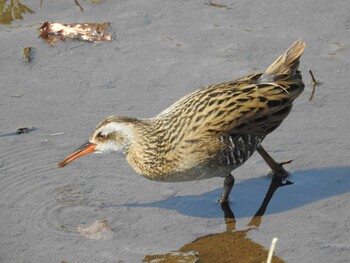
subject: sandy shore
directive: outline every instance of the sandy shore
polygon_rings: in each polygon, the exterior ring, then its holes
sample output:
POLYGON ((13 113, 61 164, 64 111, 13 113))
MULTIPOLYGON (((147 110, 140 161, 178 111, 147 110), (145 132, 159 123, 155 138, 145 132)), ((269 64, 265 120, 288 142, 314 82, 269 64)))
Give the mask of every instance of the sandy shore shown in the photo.
MULTIPOLYGON (((227 7, 210 6, 204 1, 160 1, 154 0, 104 1, 97 5, 80 0, 84 13, 71 1, 44 1, 40 10, 39 1, 29 0, 20 2, 32 10, 34 14, 25 14, 23 20, 14 20, 11 25, 0 25, 1 48, 0 131, 0 262, 141 262, 146 255, 153 253, 162 254, 176 250, 200 250, 192 242, 200 237, 206 246, 199 255, 228 246, 233 235, 256 248, 257 253, 266 253, 273 237, 279 237, 275 254, 281 260, 288 262, 348 262, 350 257, 350 153, 350 90, 350 26, 349 1, 249 1, 219 1, 227 7), (158 183, 149 181, 135 174, 124 159, 112 155, 92 155, 82 158, 63 169, 56 168, 58 162, 87 139, 96 125, 108 115, 125 115, 139 117, 152 117, 184 95, 202 86, 230 80, 264 69, 299 37, 308 44, 300 66, 306 85, 305 92, 296 101, 292 112, 283 124, 264 141, 265 148, 278 160, 294 159, 293 163, 287 166, 294 184, 277 189, 267 206, 263 217, 252 219, 262 205, 272 179, 266 176, 268 170, 266 164, 256 154, 234 173, 236 180, 230 203, 231 213, 222 209, 215 203, 221 192, 222 178, 186 183, 158 183), (60 41, 54 48, 38 38, 37 28, 45 21, 70 23, 83 22, 110 22, 116 40, 97 44, 78 41, 60 41), (35 53, 31 63, 24 62, 22 53, 24 47, 34 47, 35 53), (309 101, 312 90, 310 68, 319 82, 313 100, 309 101), (36 127, 28 133, 19 135, 14 132, 21 127, 36 127), (227 220, 233 214, 236 222, 227 220), (220 238, 214 239, 208 238, 209 234, 220 238)), ((225 251, 217 262, 237 262, 235 256, 225 251)))

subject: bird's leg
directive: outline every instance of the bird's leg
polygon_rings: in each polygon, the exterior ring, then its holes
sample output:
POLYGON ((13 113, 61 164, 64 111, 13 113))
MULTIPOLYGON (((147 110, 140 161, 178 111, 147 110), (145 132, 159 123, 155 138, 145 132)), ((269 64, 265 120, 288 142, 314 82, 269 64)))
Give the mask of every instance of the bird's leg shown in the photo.
POLYGON ((272 170, 275 176, 279 177, 280 178, 284 178, 288 177, 289 173, 283 168, 283 165, 288 164, 292 162, 292 160, 281 162, 276 162, 264 149, 261 145, 257 148, 258 153, 262 156, 262 157, 268 165, 272 170))
POLYGON ((231 173, 230 174, 226 176, 224 180, 223 193, 219 201, 221 205, 228 202, 228 198, 233 187, 235 180, 231 173))

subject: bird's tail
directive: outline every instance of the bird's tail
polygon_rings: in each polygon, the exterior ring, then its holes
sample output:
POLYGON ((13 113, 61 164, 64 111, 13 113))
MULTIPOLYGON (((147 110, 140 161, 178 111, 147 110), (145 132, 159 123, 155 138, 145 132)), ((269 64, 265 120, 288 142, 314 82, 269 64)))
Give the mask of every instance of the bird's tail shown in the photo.
POLYGON ((301 77, 298 73, 299 59, 303 53, 306 46, 305 42, 299 39, 285 52, 272 63, 266 70, 261 77, 261 80, 267 80, 271 81, 282 80, 288 80, 301 77))

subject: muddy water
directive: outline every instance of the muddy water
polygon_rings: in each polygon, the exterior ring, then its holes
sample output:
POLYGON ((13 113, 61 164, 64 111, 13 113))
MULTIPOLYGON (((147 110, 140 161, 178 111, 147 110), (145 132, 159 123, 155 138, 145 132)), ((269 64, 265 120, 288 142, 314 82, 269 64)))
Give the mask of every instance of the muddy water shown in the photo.
MULTIPOLYGON (((158 260, 164 260, 164 262, 177 262, 181 259, 182 261, 187 263, 196 262, 208 263, 213 262, 221 263, 238 262, 266 262, 268 252, 263 246, 256 243, 254 241, 247 237, 247 233, 255 227, 259 227, 262 221, 262 218, 276 190, 281 187, 291 185, 292 183, 288 181, 284 182, 279 178, 272 178, 269 188, 261 205, 251 220, 246 229, 242 230, 236 230, 236 222, 234 214, 229 204, 225 204, 221 206, 224 215, 226 226, 226 231, 219 233, 201 237, 185 245, 179 249, 180 255, 176 252, 156 255, 148 255, 144 258, 144 262, 152 263, 158 260), (195 254, 188 256, 189 252, 195 252, 195 254)), ((273 255, 273 262, 284 262, 283 260, 273 255)))
MULTIPOLYGON (((297 171, 291 177, 295 184, 282 187, 265 177, 243 181, 234 186, 232 205, 220 208, 215 202, 222 192, 221 188, 201 195, 185 196, 172 196, 167 199, 153 203, 121 204, 106 197, 114 195, 115 186, 106 185, 107 178, 99 180, 91 174, 92 180, 87 179, 85 174, 78 176, 73 167, 60 175, 56 166, 61 155, 52 150, 55 142, 47 139, 37 130, 24 135, 12 135, 1 137, 12 149, 0 153, 1 208, 0 221, 0 233, 2 237, 1 254, 5 262, 11 262, 11 259, 35 259, 39 262, 47 262, 47 250, 57 254, 48 257, 54 261, 81 262, 91 257, 94 261, 103 258, 98 251, 110 252, 111 263, 113 257, 118 256, 124 251, 123 258, 131 259, 135 253, 147 255, 154 249, 146 241, 147 232, 137 231, 134 226, 139 225, 141 230, 153 224, 142 220, 147 217, 150 210, 156 208, 162 213, 161 218, 170 220, 171 214, 161 212, 171 210, 190 218, 209 218, 226 223, 226 230, 213 234, 203 236, 178 247, 177 257, 187 256, 188 260, 199 260, 203 262, 234 262, 260 262, 266 260, 267 255, 266 244, 263 246, 248 237, 255 229, 264 227, 264 215, 282 212, 297 208, 322 199, 350 192, 349 168, 330 168, 317 170, 297 171), (237 218, 248 218, 243 229, 236 229, 235 223, 237 218), (145 216, 139 211, 147 208, 145 216), (144 239, 139 241, 138 235, 142 235, 144 239), (114 252, 115 247, 120 249, 114 252)), ((163 254, 144 256, 146 262, 166 256, 169 263, 174 254, 169 252, 163 254)), ((159 222, 156 229, 162 242, 171 242, 161 237, 169 233, 161 227, 167 222, 159 222)), ((283 258, 274 257, 275 262, 282 262, 283 258)), ((177 228, 181 228, 181 224, 174 222, 177 228)), ((126 187, 131 182, 125 182, 126 187)))
MULTIPOLYGON (((0 180, 1 184, 0 193, 0 205, 1 209, 0 218, 0 235, 2 239, 1 243, 0 262, 24 262, 48 262, 48 258, 54 262, 60 262, 67 257, 67 252, 60 253, 61 249, 70 248, 74 250, 82 250, 81 243, 88 239, 102 240, 109 240, 115 236, 108 225, 108 221, 104 220, 104 216, 108 217, 109 212, 104 209, 103 213, 98 207, 96 199, 89 199, 89 189, 75 185, 76 177, 69 181, 57 175, 57 157, 54 151, 50 151, 52 143, 34 132, 26 135, 11 135, 1 138, 11 144, 11 151, 0 152, 0 180), (48 250, 54 250, 47 256, 48 250)), ((72 258, 70 253, 67 258, 72 258)), ((84 247, 92 244, 85 244, 84 247)))
MULTIPOLYGON (((7 208, 2 211, 12 215, 17 213, 17 219, 8 230, 12 231, 12 235, 19 235, 29 231, 31 234, 39 237, 47 235, 56 236, 68 236, 71 238, 80 238, 74 229, 74 223, 62 219, 70 217, 66 215, 84 209, 80 206, 87 202, 83 194, 77 190, 73 190, 70 185, 57 187, 58 184, 55 185, 54 175, 56 167, 53 166, 55 160, 47 156, 47 152, 43 150, 50 145, 45 146, 45 142, 39 144, 27 145, 27 147, 16 147, 16 144, 20 144, 20 140, 14 141, 19 138, 13 137, 13 151, 1 154, 1 181, 2 187, 1 191, 2 199, 2 203, 7 208)), ((9 214, 8 218, 12 218, 9 214)))
MULTIPOLYGON (((279 213, 304 206, 317 201, 350 192, 350 167, 329 167, 329 168, 298 171, 293 172, 288 178, 293 184, 276 191, 276 197, 270 199, 266 214, 272 214, 279 213)), ((218 200, 223 188, 220 188, 200 195, 174 196, 158 202, 148 203, 126 204, 129 207, 156 207, 165 209, 174 210, 181 214, 194 217, 205 218, 221 218, 222 214, 212 203, 213 200, 218 200)), ((242 182, 235 184, 230 197, 233 201, 231 205, 236 218, 243 218, 250 217, 255 214, 257 209, 262 203, 271 185, 271 178, 266 176, 262 176, 258 178, 248 179, 242 182)))
MULTIPOLYGON (((230 222, 227 222, 227 231, 220 233, 210 235, 199 238, 194 241, 183 246, 176 252, 170 252, 162 254, 145 255, 144 262, 150 263, 161 262, 174 263, 179 262, 190 263, 194 262, 209 263, 215 262, 220 263, 243 262, 241 263, 254 262, 266 262, 268 255, 268 251, 263 246, 256 243, 254 241, 247 237, 247 234, 252 228, 234 231, 234 219, 230 222)), ((273 256, 272 262, 279 263, 284 261, 280 258, 276 256, 273 256)))
MULTIPOLYGON (((189 243, 182 246, 178 251, 161 254, 151 254, 145 256, 144 262, 177 262, 180 260, 187 263, 197 262, 206 263, 214 262, 218 263, 241 262, 266 262, 268 252, 262 245, 258 244, 251 239, 247 237, 247 233, 256 228, 261 227, 265 213, 277 213, 302 206, 319 200, 350 191, 350 169, 347 167, 331 168, 296 172, 290 177, 296 181, 292 184, 288 183, 284 183, 276 178, 272 180, 269 186, 263 185, 261 179, 248 180, 238 185, 234 189, 234 193, 238 193, 240 199, 245 201, 244 207, 236 207, 238 218, 247 216, 252 211, 246 208, 257 207, 256 204, 247 202, 242 196, 247 195, 247 188, 256 193, 263 189, 268 189, 259 207, 245 229, 241 230, 236 230, 236 219, 234 211, 232 211, 230 205, 222 206, 226 227, 226 231, 201 237, 189 243), (269 206, 276 191, 278 194, 277 200, 269 206), (277 190, 283 186, 286 186, 279 190, 277 190), (244 189, 245 193, 241 192, 244 189)), ((202 205, 201 201, 212 198, 219 195, 220 191, 215 191, 211 193, 206 193, 196 200, 192 196, 182 197, 177 197, 172 200, 165 200, 157 203, 149 204, 140 204, 136 206, 156 206, 169 209, 175 209, 179 212, 188 215, 203 217, 220 217, 220 215, 212 212, 207 205, 202 205), (197 204, 188 205, 186 201, 191 200, 197 204)), ((285 262, 282 258, 274 256, 272 262, 285 262)))
MULTIPOLYGON (((231 232, 228 231, 200 238, 190 243, 183 246, 180 250, 182 252, 197 251, 199 255, 199 262, 204 263, 208 263, 212 262, 223 263, 237 262, 241 263, 252 262, 266 262, 268 255, 268 251, 263 246, 256 243, 246 236, 249 231, 249 229, 231 232)), ((275 263, 285 262, 281 258, 274 256, 272 260, 275 263)))

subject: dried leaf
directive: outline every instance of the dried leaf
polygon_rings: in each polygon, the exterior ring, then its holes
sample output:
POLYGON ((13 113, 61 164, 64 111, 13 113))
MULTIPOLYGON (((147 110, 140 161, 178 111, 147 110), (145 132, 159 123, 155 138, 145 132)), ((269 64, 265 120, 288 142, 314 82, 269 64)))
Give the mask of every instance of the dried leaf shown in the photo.
POLYGON ((0 24, 11 24, 12 21, 17 20, 22 20, 23 18, 23 14, 29 13, 30 14, 34 13, 34 11, 22 4, 21 4, 19 0, 12 1, 8 4, 6 8, 5 8, 7 0, 1 0, 0 3, 0 24))
POLYGON ((0 0, 0 12, 1 14, 5 11, 4 10, 6 3, 7 0, 0 0))
POLYGON ((112 35, 105 32, 107 28, 108 28, 110 24, 109 22, 101 23, 85 23, 67 24, 51 22, 46 22, 37 30, 40 30, 40 37, 46 40, 49 44, 54 46, 58 40, 64 41, 66 38, 75 39, 92 42, 108 41, 112 41, 112 35))

